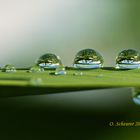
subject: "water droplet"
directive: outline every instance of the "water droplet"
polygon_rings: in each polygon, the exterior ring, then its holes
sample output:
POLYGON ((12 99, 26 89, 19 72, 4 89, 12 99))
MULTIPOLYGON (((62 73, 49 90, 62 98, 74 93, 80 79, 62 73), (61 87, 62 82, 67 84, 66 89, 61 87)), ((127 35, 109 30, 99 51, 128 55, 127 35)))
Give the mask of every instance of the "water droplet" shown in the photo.
POLYGON ((133 102, 138 105, 140 105, 140 88, 132 88, 132 94, 133 102))
POLYGON ((27 72, 34 73, 44 72, 44 69, 41 67, 37 65, 35 65, 31 67, 27 72))
POLYGON ((2 72, 13 73, 11 72, 16 72, 16 68, 12 65, 8 64, 3 67, 5 68, 2 68, 2 72))
POLYGON ((66 75, 66 71, 64 66, 59 66, 61 67, 56 68, 55 73, 55 75, 66 75))
POLYGON ((140 68, 140 55, 138 51, 130 49, 126 50, 124 50, 118 54, 117 58, 116 59, 116 68, 119 69, 133 69, 140 68))
POLYGON ((103 76, 103 74, 100 74, 95 77, 99 78, 102 78, 103 76))
POLYGON ((104 63, 103 57, 96 51, 92 49, 86 49, 79 51, 76 55, 76 56, 74 60, 74 66, 75 68, 84 69, 88 69, 101 68, 103 65, 103 61, 104 63))
POLYGON ((36 86, 41 86, 42 84, 42 79, 40 78, 31 78, 30 82, 29 80, 29 85, 36 86))
POLYGON ((78 71, 72 74, 75 76, 82 76, 83 74, 83 72, 78 72, 78 71))
POLYGON ((59 56, 54 55, 56 54, 47 53, 43 55, 38 59, 37 63, 39 66, 44 68, 45 69, 53 69, 58 68, 61 64, 62 66, 62 63, 59 56))

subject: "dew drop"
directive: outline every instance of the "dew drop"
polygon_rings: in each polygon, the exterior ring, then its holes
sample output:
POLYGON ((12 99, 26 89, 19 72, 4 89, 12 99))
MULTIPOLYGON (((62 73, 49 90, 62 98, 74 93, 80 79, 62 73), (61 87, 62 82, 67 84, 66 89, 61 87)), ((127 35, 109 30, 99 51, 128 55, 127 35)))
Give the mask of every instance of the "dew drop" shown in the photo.
POLYGON ((72 74, 75 76, 83 76, 83 72, 78 72, 78 71, 72 74))
POLYGON ((2 72, 4 72, 11 73, 16 72, 16 68, 12 65, 8 64, 3 67, 5 68, 2 68, 2 72))
POLYGON ((140 105, 140 88, 132 88, 132 98, 134 103, 138 105, 140 105))
POLYGON ((100 74, 95 77, 99 78, 102 78, 103 76, 103 74, 100 74))
POLYGON ((56 68, 55 73, 55 75, 66 75, 66 71, 64 66, 59 66, 61 67, 56 68))
POLYGON ((102 56, 96 51, 92 49, 86 49, 79 51, 76 55, 74 61, 73 65, 74 65, 75 68, 84 69, 92 69, 99 68, 103 67, 103 63, 104 61, 102 56))
POLYGON ((44 68, 41 67, 37 65, 35 65, 31 67, 27 72, 33 73, 37 73, 44 72, 44 68))
POLYGON ((62 66, 62 63, 59 56, 54 55, 56 54, 47 53, 43 55, 37 60, 37 65, 38 65, 43 68, 46 69, 55 69, 59 67, 61 64, 62 66))
POLYGON ((117 58, 116 59, 116 69, 133 69, 140 68, 140 55, 138 51, 130 49, 126 50, 124 50, 118 54, 117 58))

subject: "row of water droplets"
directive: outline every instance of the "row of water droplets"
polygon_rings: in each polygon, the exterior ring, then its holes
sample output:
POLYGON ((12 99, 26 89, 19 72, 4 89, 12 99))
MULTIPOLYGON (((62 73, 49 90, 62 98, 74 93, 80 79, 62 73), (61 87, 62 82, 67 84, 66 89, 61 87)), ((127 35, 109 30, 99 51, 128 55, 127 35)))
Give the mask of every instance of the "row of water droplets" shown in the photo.
MULTIPOLYGON (((55 69, 55 72, 49 74, 58 75, 64 75, 66 74, 66 70, 59 56, 54 55, 56 54, 47 53, 38 58, 38 59, 34 65, 27 70, 27 72, 32 73, 39 73, 43 72, 48 69, 55 69)), ((79 51, 76 55, 73 64, 73 68, 82 70, 83 69, 93 69, 102 68, 104 63, 103 57, 96 51, 92 49, 86 49, 79 51)), ((129 50, 124 50, 120 52, 116 58, 116 69, 135 69, 140 68, 140 55, 137 50, 127 49, 129 50)), ((135 88, 133 91, 133 100, 135 103, 140 105, 140 88, 135 88)), ((6 73, 16 72, 16 68, 12 65, 6 65, 4 66, 6 67, 2 68, 2 72, 8 72, 6 73)), ((31 80, 32 84, 31 82, 32 85, 37 85, 42 80, 39 78, 36 80, 31 80)), ((82 71, 78 71, 73 74, 74 75, 79 76, 83 75, 83 73, 82 71)))
MULTIPOLYGON (((102 68, 104 63, 104 60, 100 53, 92 49, 86 49, 79 51, 76 55, 73 63, 73 67, 76 69, 91 69, 102 68)), ((36 72, 43 72, 44 70, 51 69, 56 69, 55 74, 57 75, 61 75, 66 74, 65 68, 61 61, 60 57, 50 53, 47 53, 38 58, 37 62, 31 67, 30 68, 28 71, 29 72, 35 73, 36 72)), ((138 51, 130 49, 126 50, 124 50, 118 54, 118 55, 116 58, 116 69, 133 69, 140 68, 140 55, 138 51)), ((16 68, 12 65, 7 64, 2 70, 4 72, 16 72, 16 68)))

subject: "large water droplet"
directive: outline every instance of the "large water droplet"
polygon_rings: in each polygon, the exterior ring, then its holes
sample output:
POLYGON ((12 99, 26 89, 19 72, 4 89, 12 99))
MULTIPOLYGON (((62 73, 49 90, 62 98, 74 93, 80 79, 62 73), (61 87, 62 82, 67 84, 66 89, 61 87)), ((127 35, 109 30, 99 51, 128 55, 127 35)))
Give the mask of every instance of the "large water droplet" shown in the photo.
POLYGON ((140 88, 132 88, 132 97, 135 104, 140 105, 140 88))
POLYGON ((8 72, 9 73, 16 72, 16 68, 12 65, 8 64, 3 67, 5 68, 2 68, 2 72, 8 72))
POLYGON ((43 68, 38 65, 35 65, 31 67, 28 72, 33 73, 35 73, 44 72, 44 68, 43 68))
POLYGON ((104 63, 103 57, 96 51, 92 49, 86 49, 79 51, 76 55, 76 56, 74 60, 74 67, 77 68, 84 69, 88 69, 101 68, 103 65, 103 61, 104 63))
POLYGON ((65 75, 66 73, 65 67, 63 66, 59 66, 61 67, 56 68, 55 73, 55 75, 65 75))
POLYGON ((56 54, 47 53, 43 55, 38 59, 37 63, 39 66, 44 68, 45 69, 53 69, 58 68, 61 64, 62 66, 62 63, 59 56, 54 55, 56 54))
POLYGON ((118 54, 117 58, 116 59, 116 68, 119 69, 133 69, 140 68, 140 55, 138 51, 130 49, 126 50, 124 50, 118 54))

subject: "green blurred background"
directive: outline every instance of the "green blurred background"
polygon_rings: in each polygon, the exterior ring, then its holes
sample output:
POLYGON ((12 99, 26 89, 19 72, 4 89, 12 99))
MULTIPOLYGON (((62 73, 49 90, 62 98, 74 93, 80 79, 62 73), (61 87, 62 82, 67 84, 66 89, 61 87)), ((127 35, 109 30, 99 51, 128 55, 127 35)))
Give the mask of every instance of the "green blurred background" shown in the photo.
POLYGON ((54 53, 60 56, 64 64, 70 66, 72 65, 75 54, 81 49, 88 48, 92 48, 100 52, 103 56, 105 60, 105 66, 114 66, 115 62, 115 57, 121 50, 129 48, 133 48, 139 50, 140 42, 139 37, 140 33, 139 20, 140 7, 140 2, 136 0, 68 0, 13 0, 2 0, 0 3, 0 45, 1 49, 0 54, 0 62, 1 66, 2 66, 8 63, 11 63, 18 67, 24 67, 32 65, 37 58, 41 55, 48 52, 54 53))

